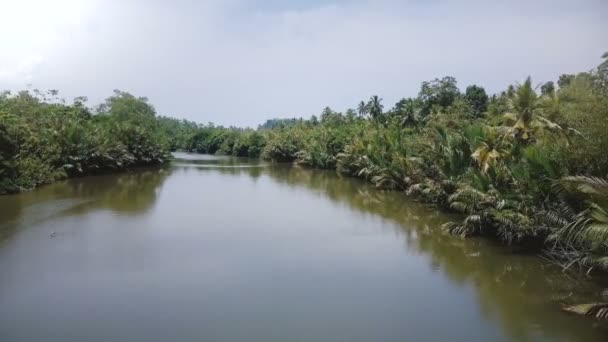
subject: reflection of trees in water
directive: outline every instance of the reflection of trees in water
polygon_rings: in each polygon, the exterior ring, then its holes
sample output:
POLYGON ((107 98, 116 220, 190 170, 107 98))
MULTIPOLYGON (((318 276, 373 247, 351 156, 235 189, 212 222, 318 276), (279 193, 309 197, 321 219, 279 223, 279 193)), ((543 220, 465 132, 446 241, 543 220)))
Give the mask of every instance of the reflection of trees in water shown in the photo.
POLYGON ((480 239, 462 240, 442 233, 440 226, 452 218, 428 206, 406 200, 402 193, 377 191, 363 181, 348 178, 344 180, 332 172, 304 169, 282 165, 267 167, 263 164, 244 164, 242 160, 231 164, 209 163, 205 161, 182 167, 178 164, 170 170, 149 170, 130 173, 75 179, 46 186, 32 192, 0 197, 0 241, 9 236, 19 227, 55 217, 83 214, 90 211, 102 209, 137 215, 148 211, 155 202, 163 182, 170 173, 190 168, 237 176, 246 175, 255 179, 267 174, 275 181, 286 186, 306 189, 367 214, 379 216, 397 223, 402 227, 399 232, 408 248, 429 256, 432 268, 445 274, 458 283, 469 284, 475 288, 483 314, 502 324, 506 333, 516 340, 534 339, 533 333, 570 340, 597 340, 598 332, 591 329, 595 321, 563 314, 557 309, 560 302, 587 302, 597 300, 598 286, 591 282, 569 278, 554 268, 544 265, 538 258, 516 255, 506 247, 495 246, 489 241, 480 239))
POLYGON ((447 215, 427 206, 406 199, 403 193, 378 191, 362 181, 354 179, 343 179, 331 172, 293 168, 270 168, 267 173, 279 183, 294 187, 303 187, 324 195, 330 199, 347 205, 360 211, 377 215, 400 224, 405 242, 410 250, 415 250, 431 257, 432 268, 443 272, 457 283, 474 285, 484 317, 492 317, 501 324, 508 335, 517 340, 533 340, 543 336, 571 340, 603 340, 608 332, 608 328, 601 323, 564 314, 558 309, 561 303, 597 302, 600 287, 598 283, 582 279, 571 278, 552 265, 543 262, 537 256, 517 254, 514 250, 483 239, 464 240, 442 233, 441 224, 453 219, 447 215))
POLYGON ((261 161, 257 159, 234 157, 219 157, 216 159, 176 159, 173 163, 173 170, 190 170, 195 169, 203 172, 212 171, 226 175, 237 176, 245 175, 257 180, 270 164, 261 161))
POLYGON ((229 167, 234 167, 246 165, 251 166, 257 165, 258 166, 269 164, 258 159, 247 158, 241 157, 219 156, 202 155, 206 158, 192 159, 190 155, 187 155, 183 157, 178 156, 171 162, 175 165, 201 166, 202 167, 206 166, 229 167))
POLYGON ((127 173, 77 178, 48 185, 30 192, 0 197, 0 205, 4 209, 0 213, 0 240, 8 238, 20 227, 39 223, 45 220, 65 216, 84 214, 90 211, 101 209, 136 215, 146 212, 155 202, 162 183, 170 173, 170 171, 161 169, 147 169, 127 173))
MULTIPOLYGON (((560 312, 560 304, 566 302, 584 302, 597 300, 600 288, 597 283, 581 279, 571 278, 561 272, 554 266, 542 262, 535 256, 517 255, 507 248, 499 246, 491 246, 488 241, 478 240, 465 241, 441 234, 424 234, 419 236, 419 249, 432 257, 434 262, 452 279, 474 286, 484 317, 495 317, 510 335, 517 340, 532 339, 531 332, 548 336, 580 340, 598 340, 599 331, 590 331, 595 321, 570 316, 560 312)), ((607 328, 599 326, 603 331, 607 328)))
POLYGON ((169 170, 161 169, 151 169, 149 170, 110 176, 90 178, 72 182, 66 183, 70 197, 75 197, 85 200, 79 205, 74 207, 63 213, 67 214, 81 214, 94 209, 105 209, 128 214, 141 214, 149 210, 156 201, 159 192, 163 182, 171 172, 169 170))

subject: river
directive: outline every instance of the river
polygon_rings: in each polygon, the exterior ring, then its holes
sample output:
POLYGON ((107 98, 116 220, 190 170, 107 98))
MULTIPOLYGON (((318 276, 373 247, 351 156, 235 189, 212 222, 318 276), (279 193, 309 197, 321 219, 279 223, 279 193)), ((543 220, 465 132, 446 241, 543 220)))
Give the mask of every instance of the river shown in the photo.
POLYGON ((339 177, 335 173, 243 159, 178 153, 174 162, 165 168, 66 180, 30 192, 0 197, 0 342, 27 341, 369 341, 608 341, 608 329, 596 320, 563 313, 559 309, 562 302, 597 301, 602 286, 583 277, 567 275, 537 256, 524 254, 484 239, 464 240, 443 234, 440 225, 456 218, 411 200, 401 193, 377 191, 361 180, 339 177))

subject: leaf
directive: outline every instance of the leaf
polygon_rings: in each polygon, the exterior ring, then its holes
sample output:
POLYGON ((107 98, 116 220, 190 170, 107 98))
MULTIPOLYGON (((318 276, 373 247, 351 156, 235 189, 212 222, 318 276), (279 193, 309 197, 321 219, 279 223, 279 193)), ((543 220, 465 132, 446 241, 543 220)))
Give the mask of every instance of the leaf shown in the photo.
POLYGON ((574 313, 579 315, 590 316, 601 319, 608 319, 608 303, 591 303, 587 304, 582 304, 570 305, 562 307, 562 310, 567 312, 574 313))

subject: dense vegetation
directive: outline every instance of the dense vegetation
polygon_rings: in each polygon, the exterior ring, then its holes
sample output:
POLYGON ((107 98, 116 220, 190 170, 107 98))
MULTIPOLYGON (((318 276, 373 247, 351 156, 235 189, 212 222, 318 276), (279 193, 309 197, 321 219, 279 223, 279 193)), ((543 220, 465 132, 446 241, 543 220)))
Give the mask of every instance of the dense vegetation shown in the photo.
POLYGON ((344 175, 365 178, 379 188, 404 191, 419 199, 464 214, 465 220, 444 225, 447 231, 461 236, 492 235, 510 243, 524 242, 547 246, 548 256, 566 267, 575 265, 608 269, 608 109, 608 53, 603 63, 593 70, 573 75, 562 75, 556 83, 548 82, 535 86, 530 78, 490 97, 481 86, 470 85, 462 93, 453 76, 422 83, 418 97, 402 99, 386 111, 381 97, 375 96, 342 114, 326 107, 320 116, 307 119, 272 119, 254 129, 229 128, 158 116, 146 99, 118 91, 96 110, 88 109, 79 98, 71 106, 59 102, 53 93, 6 93, 0 97, 0 192, 13 192, 65 177, 161 163, 169 158, 168 151, 181 150, 205 153, 255 157, 318 168, 333 169, 344 175))
POLYGON ((509 243, 517 242, 546 247, 548 256, 565 267, 608 268, 608 165, 608 53, 603 63, 593 70, 575 75, 562 75, 556 83, 548 82, 535 86, 530 78, 490 97, 481 86, 471 85, 462 93, 451 76, 423 83, 417 97, 402 99, 387 111, 378 95, 341 114, 326 107, 320 116, 309 119, 269 120, 255 132, 205 127, 184 148, 192 150, 254 156, 317 168, 334 169, 342 174, 366 179, 379 188, 404 191, 422 200, 465 215, 464 221, 448 223, 444 226, 447 231, 461 236, 482 235, 496 236, 509 243), (249 139, 256 144, 247 146, 249 139))
POLYGON ((36 90, 20 92, 14 95, 7 91, 0 95, 0 193, 17 192, 67 177, 119 170, 124 170, 132 167, 157 165, 164 162, 170 158, 165 136, 156 117, 154 109, 145 98, 137 98, 127 93, 117 91, 94 111, 84 106, 85 98, 78 98, 71 104, 65 104, 57 95, 57 91, 40 92, 36 90))

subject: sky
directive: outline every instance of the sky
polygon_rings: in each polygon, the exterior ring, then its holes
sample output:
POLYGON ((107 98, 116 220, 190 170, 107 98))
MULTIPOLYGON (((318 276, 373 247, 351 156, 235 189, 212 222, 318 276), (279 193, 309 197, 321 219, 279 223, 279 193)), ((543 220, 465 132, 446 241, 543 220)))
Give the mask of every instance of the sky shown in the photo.
POLYGON ((254 127, 270 118, 318 115, 326 105, 339 112, 356 106, 358 102, 378 94, 388 109, 402 97, 416 96, 421 82, 448 75, 456 77, 462 91, 470 84, 482 85, 490 93, 498 92, 530 75, 535 83, 557 79, 560 74, 587 71, 600 63, 602 53, 608 50, 608 0, 400 0, 165 0, 0 0, 0 90, 56 89, 69 101, 78 96, 88 96, 90 106, 100 103, 118 89, 149 98, 159 114, 206 123, 254 127))

